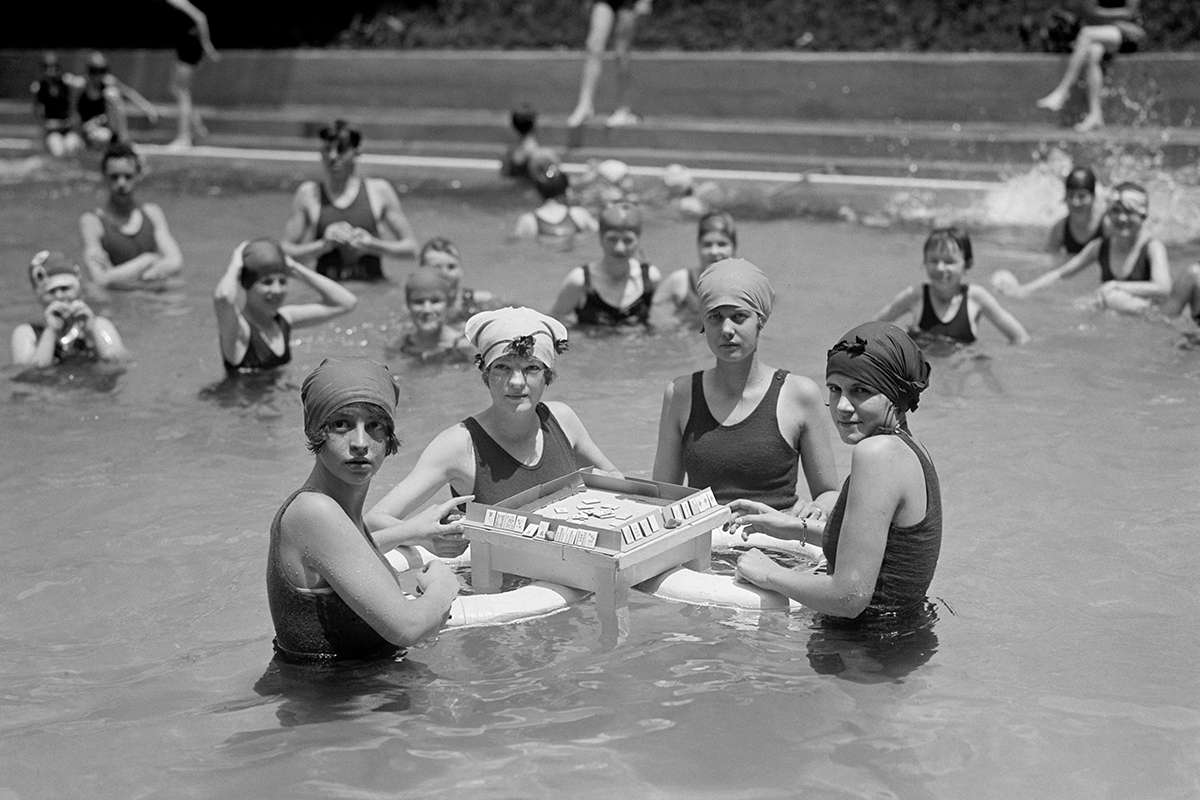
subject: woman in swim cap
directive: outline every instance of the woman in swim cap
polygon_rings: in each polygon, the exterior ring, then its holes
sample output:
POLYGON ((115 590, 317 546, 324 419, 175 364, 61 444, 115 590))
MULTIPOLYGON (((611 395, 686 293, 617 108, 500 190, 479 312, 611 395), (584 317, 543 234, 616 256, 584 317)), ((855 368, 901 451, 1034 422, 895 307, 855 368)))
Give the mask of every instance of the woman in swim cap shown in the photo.
POLYGON ((419 269, 410 275, 405 284, 405 295, 409 316, 409 323, 398 348, 401 353, 423 362, 437 362, 469 360, 474 353, 474 349, 460 330, 447 321, 447 312, 450 295, 449 283, 442 273, 434 269, 419 269))
POLYGON ((697 228, 697 243, 699 262, 695 268, 682 268, 672 273, 663 280, 656 293, 655 303, 670 303, 677 312, 699 313, 698 279, 707 268, 718 261, 735 257, 737 253, 737 233, 736 224, 732 216, 725 212, 713 211, 701 216, 697 228))
POLYGON ((463 286, 464 271, 458 248, 453 242, 443 236, 436 236, 425 242, 420 249, 418 257, 418 266, 436 271, 441 274, 448 284, 449 292, 447 320, 455 324, 465 323, 467 319, 480 311, 493 307, 495 300, 492 292, 463 286))
POLYGON ((1100 236, 1104 212, 1103 204, 1096 204, 1097 184, 1095 173, 1089 167, 1076 167, 1064 179, 1065 199, 1068 209, 1067 215, 1058 221, 1051 230, 1046 248, 1050 253, 1074 255, 1081 251, 1088 242, 1100 236))
POLYGON ((543 202, 538 208, 522 214, 518 219, 513 232, 513 238, 536 239, 540 245, 561 252, 567 252, 573 249, 577 234, 595 232, 599 227, 598 222, 586 208, 570 203, 570 180, 556 159, 547 162, 530 164, 530 176, 543 202))
POLYGON ((713 490, 718 502, 729 503, 740 498, 751 500, 758 507, 798 513, 807 518, 822 518, 831 508, 836 495, 837 476, 819 387, 814 380, 763 364, 758 355, 759 336, 772 311, 773 292, 765 274, 754 265, 739 258, 716 262, 700 275, 698 286, 703 332, 716 361, 713 367, 674 379, 665 390, 653 474, 655 480, 713 490), (800 501, 797 492, 798 476, 802 470, 812 502, 800 501))
POLYGON ((1081 271, 1094 263, 1099 265, 1101 285, 1094 296, 1100 306, 1130 313, 1141 313, 1153 304, 1160 303, 1170 294, 1172 286, 1167 251, 1162 242, 1151 235, 1145 223, 1148 215, 1148 194, 1142 186, 1131 182, 1125 182, 1114 187, 1105 217, 1101 236, 1087 243, 1081 251, 1062 265, 1023 285, 1012 283, 994 283, 995 288, 1008 294, 1023 297, 1081 271))
MULTIPOLYGON (((366 520, 381 546, 394 547, 410 543, 398 522, 448 484, 454 495, 472 497, 479 502, 495 504, 520 492, 588 466, 616 474, 616 468, 593 441, 576 413, 565 403, 541 400, 545 389, 554 379, 556 357, 566 349, 568 330, 556 320, 531 309, 510 307, 477 314, 467 322, 465 333, 478 352, 477 361, 492 400, 488 408, 440 432, 424 450, 411 472, 370 510, 366 520)), ((445 535, 435 542, 437 555, 459 555, 467 545, 460 535, 445 535)))
POLYGON ((19 325, 14 329, 11 339, 12 360, 15 365, 45 367, 66 361, 95 360, 113 361, 125 358, 128 354, 113 323, 105 317, 96 315, 83 298, 80 267, 60 252, 39 251, 28 266, 31 286, 43 307, 43 319, 19 325))
POLYGON ((637 207, 626 203, 618 203, 607 206, 599 217, 599 232, 603 257, 598 261, 574 268, 565 278, 550 314, 562 322, 573 316, 576 324, 617 327, 649 324, 655 290, 661 279, 659 268, 640 260, 641 213, 637 207))
MULTIPOLYGON (((842 441, 852 446, 851 467, 825 528, 823 546, 828 568, 824 572, 796 570, 778 565, 757 548, 738 559, 737 578, 785 595, 818 612, 836 617, 865 619, 912 610, 923 603, 938 561, 942 529, 940 485, 930 456, 909 430, 908 413, 916 409, 920 394, 928 385, 929 367, 920 349, 899 327, 886 322, 870 322, 850 330, 828 352, 826 376, 830 415, 842 441)), ((750 529, 782 538, 802 539, 806 532, 801 522, 779 514, 745 513, 742 505, 734 504, 735 513, 750 529)))
MULTIPOLYGON (((444 563, 432 562, 416 575, 417 597, 409 597, 363 522, 363 505, 372 479, 386 458, 400 447, 395 434, 395 412, 399 392, 387 368, 365 358, 326 359, 305 379, 302 389, 305 434, 316 461, 305 483, 282 504, 271 526, 267 573, 267 593, 276 634, 275 649, 281 657, 296 661, 387 658, 435 633, 444 624, 459 587, 457 579, 444 563)), ((446 528, 427 514, 402 526, 414 542, 446 528)), ((455 503, 447 503, 436 511, 448 511, 455 503)))
POLYGON ((257 239, 241 243, 235 250, 225 273, 215 289, 214 302, 222 357, 227 374, 260 372, 283 366, 291 360, 290 333, 292 328, 315 325, 352 310, 358 304, 355 295, 335 281, 320 275, 285 255, 277 242, 267 239, 257 239), (318 302, 285 305, 289 278, 296 278, 311 287, 320 297, 318 302))

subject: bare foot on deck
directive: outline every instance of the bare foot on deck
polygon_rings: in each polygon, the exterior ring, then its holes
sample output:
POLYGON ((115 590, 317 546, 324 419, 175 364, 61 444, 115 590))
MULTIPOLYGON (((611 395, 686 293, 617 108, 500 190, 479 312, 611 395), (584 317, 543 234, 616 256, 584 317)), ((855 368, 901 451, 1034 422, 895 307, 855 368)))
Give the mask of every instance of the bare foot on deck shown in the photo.
POLYGON ((1038 107, 1052 111, 1061 111, 1066 101, 1066 96, 1060 92, 1054 91, 1035 102, 1038 107))
POLYGON ((1090 114, 1073 127, 1077 132, 1084 133, 1100 128, 1104 125, 1102 117, 1090 114))

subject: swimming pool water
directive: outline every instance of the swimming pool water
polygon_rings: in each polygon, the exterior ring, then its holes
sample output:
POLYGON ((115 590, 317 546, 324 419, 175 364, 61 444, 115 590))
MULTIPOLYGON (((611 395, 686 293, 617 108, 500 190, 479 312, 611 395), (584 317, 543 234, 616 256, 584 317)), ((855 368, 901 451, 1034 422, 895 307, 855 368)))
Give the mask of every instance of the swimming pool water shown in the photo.
MULTIPOLYGON (((1200 563, 1196 519, 1200 504, 1200 351, 1182 348, 1178 329, 1075 306, 1096 280, 1083 275, 1029 300, 1004 302, 1034 334, 1030 346, 1014 350, 986 326, 979 347, 933 358, 933 378, 911 423, 932 453, 942 479, 946 520, 942 559, 930 591, 938 621, 916 639, 886 647, 814 633, 807 615, 764 614, 676 605, 633 592, 628 638, 605 642, 591 602, 528 624, 450 632, 412 650, 405 664, 321 674, 275 667, 263 579, 268 525, 279 504, 308 474, 297 385, 322 356, 353 353, 381 358, 401 317, 403 264, 388 265, 397 284, 361 293, 361 307, 329 327, 299 330, 294 362, 274 391, 224 391, 210 296, 238 240, 281 232, 290 197, 284 191, 150 181, 142 195, 162 203, 185 253, 187 288, 166 297, 117 296, 96 303, 115 320, 135 358, 123 372, 32 381, 4 371, 3 581, 0 622, 0 800, 71 797, 876 798, 1190 798, 1200 794, 1200 563)), ((921 231, 799 220, 743 221, 740 253, 771 273, 779 298, 762 343, 766 362, 819 378, 828 344, 920 277, 921 231)), ((610 458, 630 475, 650 474, 662 390, 671 377, 706 366, 710 358, 699 333, 668 331, 649 336, 574 336, 549 397, 571 403, 610 458)), ((446 235, 460 243, 469 284, 546 309, 565 270, 599 251, 589 240, 568 256, 505 240, 518 208, 533 202, 515 191, 509 196, 414 192, 402 200, 419 236, 446 235)), ((101 198, 94 182, 41 181, 1 187, 0 320, 8 329, 37 315, 24 270, 33 251, 52 245, 77 254, 76 216, 101 198)), ((402 378, 401 451, 379 473, 369 503, 405 474, 434 433, 484 406, 488 397, 473 367, 419 367, 391 358, 402 378)), ((1025 278, 1040 269, 1040 230, 981 230, 976 237, 976 281, 1002 266, 1025 278)), ((693 224, 659 210, 642 237, 649 259, 668 271, 694 262, 693 224)), ((848 467, 848 448, 834 442, 841 477, 848 467)))

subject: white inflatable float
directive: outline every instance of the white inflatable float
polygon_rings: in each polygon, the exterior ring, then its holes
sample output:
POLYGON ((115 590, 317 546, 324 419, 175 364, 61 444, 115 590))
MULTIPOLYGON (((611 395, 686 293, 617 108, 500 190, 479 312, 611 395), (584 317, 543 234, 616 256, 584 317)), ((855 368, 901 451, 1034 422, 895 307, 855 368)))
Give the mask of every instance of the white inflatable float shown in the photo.
MULTIPOLYGON (((589 592, 548 581, 537 580, 507 592, 459 596, 453 603, 446 628, 452 629, 504 624, 543 617, 561 611, 588 596, 589 592)), ((733 576, 697 571, 684 567, 677 567, 633 587, 664 600, 707 606, 761 610, 794 611, 803 606, 782 594, 737 581, 733 576)), ((713 550, 750 547, 807 557, 819 565, 823 560, 822 548, 805 542, 779 539, 760 533, 751 533, 744 540, 740 528, 732 527, 727 531, 718 527, 711 532, 713 550)), ((400 574, 418 569, 430 561, 439 560, 454 568, 470 567, 470 549, 457 558, 441 558, 420 547, 401 547, 385 555, 400 574)))
MULTIPOLYGON (((802 605, 784 595, 736 580, 734 576, 700 572, 684 567, 678 567, 634 587, 661 599, 698 605, 761 610, 798 610, 802 605)), ((751 533, 744 540, 740 528, 733 527, 727 531, 719 528, 712 531, 712 546, 714 550, 738 547, 752 547, 783 552, 807 557, 819 565, 824 560, 821 547, 803 542, 779 539, 760 533, 751 533)), ((817 524, 823 528, 823 523, 815 523, 813 534, 818 534, 817 524)))
MULTIPOLYGON (((452 603, 446 629, 453 629, 503 624, 538 618, 558 612, 586 597, 589 592, 546 581, 535 581, 507 592, 458 596, 452 603)), ((421 568, 427 562, 439 559, 452 568, 470 566, 470 549, 457 558, 441 558, 420 547, 401 547, 388 552, 386 558, 401 575, 401 583, 405 586, 404 573, 421 568)))

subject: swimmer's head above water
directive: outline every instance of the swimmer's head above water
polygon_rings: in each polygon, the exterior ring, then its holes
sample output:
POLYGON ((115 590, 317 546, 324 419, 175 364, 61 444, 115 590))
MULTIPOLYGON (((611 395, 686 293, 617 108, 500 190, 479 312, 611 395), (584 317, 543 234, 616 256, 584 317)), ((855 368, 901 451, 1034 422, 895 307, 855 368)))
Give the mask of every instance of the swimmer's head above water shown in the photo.
POLYGON ((248 289, 261 280, 273 275, 289 276, 291 271, 284 253, 278 242, 263 238, 244 243, 240 249, 242 267, 239 273, 239 283, 244 289, 248 289))
POLYGON ((1126 211, 1143 218, 1148 217, 1149 205, 1149 198, 1147 190, 1139 184, 1132 182, 1122 182, 1112 189, 1112 199, 1109 207, 1109 211, 1126 211))
POLYGON ((901 415, 917 408, 920 394, 929 386, 930 367, 919 346, 899 327, 891 323, 874 321, 857 326, 845 334, 827 353, 826 377, 837 374, 851 378, 887 397, 901 415))
POLYGON ((964 270, 970 269, 973 263, 973 251, 970 237, 966 230, 957 226, 948 226, 933 230, 926 239, 923 250, 924 259, 927 263, 931 257, 943 256, 961 257, 964 264, 964 270))
POLYGON ((568 330, 557 320, 527 307, 507 307, 475 314, 466 322, 464 332, 467 338, 478 351, 476 362, 486 379, 488 368, 501 356, 514 355, 540 361, 547 371, 546 379, 548 384, 553 378, 555 357, 568 349, 568 330))
POLYGON ((399 390, 388 368, 370 359, 354 357, 339 359, 327 358, 306 378, 302 386, 301 397, 304 410, 304 428, 310 451, 316 454, 328 438, 327 423, 336 412, 349 406, 364 406, 384 420, 387 426, 386 454, 391 455, 398 451, 400 443, 395 434, 395 416, 399 395, 399 390))
POLYGON ((77 265, 60 252, 43 250, 37 253, 31 261, 29 268, 29 277, 33 290, 46 305, 64 291, 73 299, 77 297, 82 288, 82 272, 77 265))
POLYGON ((757 315, 760 330, 773 311, 774 291, 765 273, 754 264, 744 259, 731 258, 714 263, 701 274, 697 282, 697 289, 702 315, 726 305, 746 309, 757 315))
POLYGON ((1094 195, 1096 191, 1097 179, 1093 170, 1087 167, 1076 167, 1065 177, 1064 182, 1065 191, 1069 194, 1074 191, 1085 191, 1094 195))
POLYGON ((570 180, 559 164, 551 163, 542 169, 530 172, 536 189, 543 200, 549 200, 562 197, 566 194, 570 186, 570 180))
POLYGON ((630 203, 619 202, 608 205, 604 208, 599 217, 599 230, 602 236, 608 230, 630 231, 636 234, 640 235, 642 228, 642 216, 638 207, 630 203))

